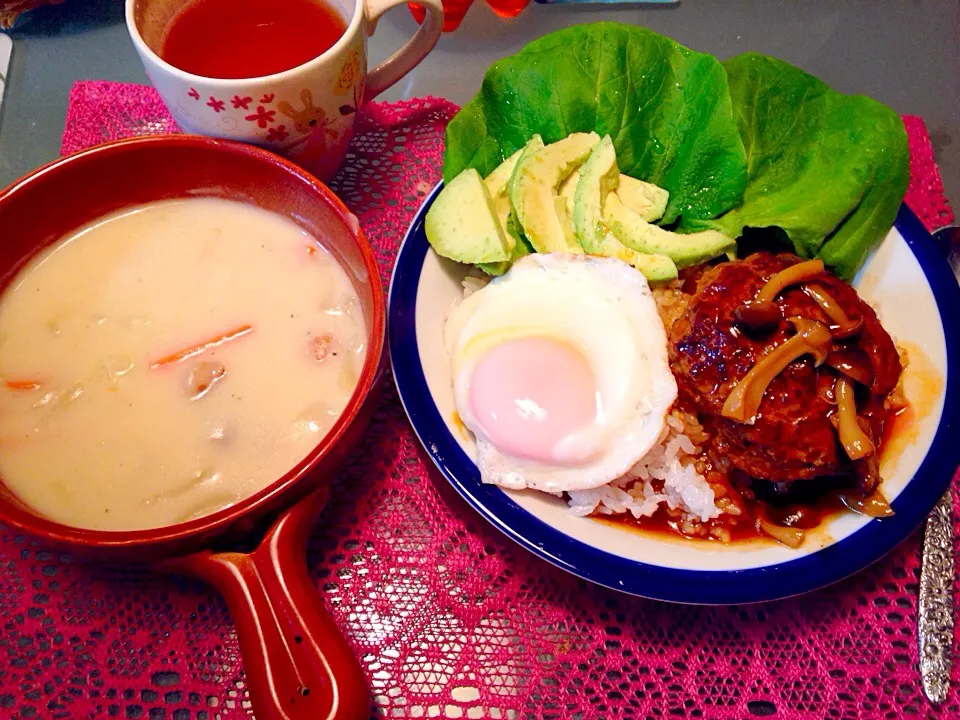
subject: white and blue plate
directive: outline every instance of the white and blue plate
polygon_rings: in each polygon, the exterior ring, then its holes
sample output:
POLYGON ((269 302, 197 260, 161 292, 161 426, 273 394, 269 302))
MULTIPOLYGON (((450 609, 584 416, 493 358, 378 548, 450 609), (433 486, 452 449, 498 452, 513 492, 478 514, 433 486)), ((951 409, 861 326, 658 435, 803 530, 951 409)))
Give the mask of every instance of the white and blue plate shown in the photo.
POLYGON ((915 530, 946 490, 960 461, 960 318, 960 289, 947 263, 920 221, 904 205, 888 235, 853 281, 861 295, 876 308, 884 326, 910 356, 904 387, 918 417, 897 451, 886 455, 882 469, 884 491, 896 514, 880 521, 849 512, 835 514, 797 550, 767 542, 721 544, 668 538, 570 514, 562 499, 531 491, 508 491, 481 482, 471 437, 455 424, 451 371, 443 340, 444 323, 450 308, 462 298, 462 281, 469 268, 440 258, 430 248, 424 232, 424 215, 440 190, 439 184, 421 207, 399 250, 388 299, 389 340, 393 371, 400 397, 415 432, 438 469, 474 509, 509 537, 543 559, 588 581, 643 597, 683 603, 723 604, 765 601, 791 596, 826 586, 859 571, 885 555, 915 530))

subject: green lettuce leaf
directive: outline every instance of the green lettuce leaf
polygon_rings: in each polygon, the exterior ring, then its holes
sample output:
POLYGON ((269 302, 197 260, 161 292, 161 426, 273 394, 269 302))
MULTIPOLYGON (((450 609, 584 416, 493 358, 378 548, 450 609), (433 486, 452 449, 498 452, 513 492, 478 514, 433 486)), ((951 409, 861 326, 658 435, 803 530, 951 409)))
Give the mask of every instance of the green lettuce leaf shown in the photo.
POLYGON ((550 144, 574 132, 594 132, 612 137, 621 171, 669 190, 670 200, 661 222, 668 225, 679 219, 711 219, 735 206, 743 198, 747 170, 746 157, 734 117, 724 67, 712 56, 694 52, 663 36, 640 27, 604 22, 571 27, 540 38, 515 55, 499 61, 486 72, 480 93, 457 114, 447 127, 444 178, 447 182, 469 166, 485 176, 536 133, 550 144))
POLYGON ((873 248, 883 239, 895 218, 909 181, 909 151, 903 121, 893 110, 867 97, 841 95, 818 79, 785 62, 752 52, 725 61, 735 116, 747 155, 748 183, 741 204, 715 221, 684 223, 689 228, 712 227, 737 238, 745 228, 780 227, 790 239, 797 253, 804 257, 820 257, 840 277, 850 279, 873 248))

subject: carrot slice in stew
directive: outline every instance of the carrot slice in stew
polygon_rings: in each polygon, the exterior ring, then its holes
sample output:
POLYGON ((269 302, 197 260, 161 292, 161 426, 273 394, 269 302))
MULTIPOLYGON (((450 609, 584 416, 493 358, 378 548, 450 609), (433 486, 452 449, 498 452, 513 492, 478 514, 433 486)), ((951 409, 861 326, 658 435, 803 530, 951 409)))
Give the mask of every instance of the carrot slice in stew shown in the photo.
POLYGON ((244 336, 253 330, 252 325, 242 325, 198 344, 184 349, 162 358, 151 364, 151 369, 157 369, 164 366, 177 363, 200 354, 208 350, 244 336))
POLYGON ((310 344, 310 348, 313 359, 319 362, 323 362, 327 357, 330 351, 330 347, 333 339, 330 335, 314 336, 310 344))
POLYGON ((10 379, 6 379, 4 383, 6 387, 12 390, 19 390, 23 391, 36 390, 40 388, 42 384, 38 380, 26 379, 16 380, 10 379))

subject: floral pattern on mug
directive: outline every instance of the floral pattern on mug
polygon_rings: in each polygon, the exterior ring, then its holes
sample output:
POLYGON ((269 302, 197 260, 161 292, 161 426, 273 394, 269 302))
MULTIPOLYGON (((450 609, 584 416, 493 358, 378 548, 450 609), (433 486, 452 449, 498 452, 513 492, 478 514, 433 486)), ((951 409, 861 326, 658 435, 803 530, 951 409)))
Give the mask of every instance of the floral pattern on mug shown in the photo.
POLYGON ((250 115, 244 116, 244 119, 250 122, 255 123, 262 129, 267 128, 269 124, 271 124, 275 122, 276 111, 272 109, 268 110, 262 105, 258 105, 255 112, 250 115))
POLYGON ((347 103, 339 106, 338 110, 341 116, 346 116, 357 112, 362 94, 362 90, 365 80, 364 74, 362 71, 360 54, 356 51, 352 51, 349 55, 338 76, 333 92, 335 96, 342 96, 352 91, 352 103, 347 103))
POLYGON ((279 143, 286 139, 289 135, 284 124, 280 124, 275 127, 270 128, 267 133, 266 138, 267 142, 274 143, 279 143))
POLYGON ((353 50, 348 54, 347 58, 338 75, 336 84, 333 89, 333 93, 338 96, 343 96, 348 94, 355 86, 357 78, 361 71, 361 61, 360 54, 357 50, 353 50))

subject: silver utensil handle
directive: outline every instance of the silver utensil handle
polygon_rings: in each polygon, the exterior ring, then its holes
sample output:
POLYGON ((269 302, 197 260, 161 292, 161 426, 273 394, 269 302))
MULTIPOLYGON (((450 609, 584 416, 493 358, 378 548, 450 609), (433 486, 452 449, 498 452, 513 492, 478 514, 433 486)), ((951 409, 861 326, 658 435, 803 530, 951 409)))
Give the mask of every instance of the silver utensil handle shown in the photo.
POLYGON ((919 664, 924 692, 931 702, 941 704, 947 699, 953 662, 952 649, 954 630, 953 597, 955 574, 952 492, 949 488, 927 518, 923 544, 918 611, 919 664))

